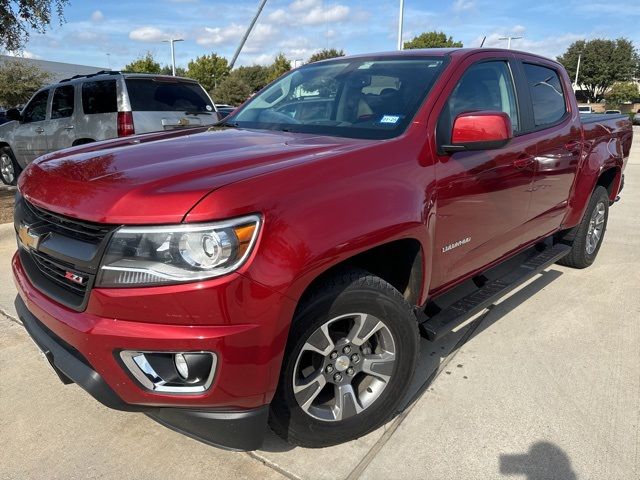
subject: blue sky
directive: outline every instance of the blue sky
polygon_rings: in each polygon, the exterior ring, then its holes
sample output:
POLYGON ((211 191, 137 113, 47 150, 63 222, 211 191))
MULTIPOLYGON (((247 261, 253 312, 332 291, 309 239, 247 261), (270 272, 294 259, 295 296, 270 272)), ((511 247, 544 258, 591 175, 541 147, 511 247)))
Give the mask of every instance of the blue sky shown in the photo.
MULTIPOLYGON (((169 45, 160 41, 171 36, 185 38, 184 42, 176 44, 177 65, 185 66, 190 58, 212 52, 231 57, 260 0, 152 0, 118 1, 72 0, 66 11, 67 24, 53 28, 43 35, 33 33, 23 55, 49 60, 117 68, 150 50, 162 64, 170 62, 169 45)), ((554 57, 563 52, 570 43, 578 39, 627 37, 640 49, 640 0, 535 0, 405 0, 405 41, 420 32, 435 29, 442 30, 468 46, 478 46, 484 35, 488 36, 485 46, 506 46, 498 37, 511 34, 525 37, 514 41, 512 47, 554 57)), ((239 60, 238 65, 267 64, 281 50, 291 59, 306 59, 317 49, 333 47, 353 53, 393 50, 396 45, 398 0, 269 0, 239 60)))

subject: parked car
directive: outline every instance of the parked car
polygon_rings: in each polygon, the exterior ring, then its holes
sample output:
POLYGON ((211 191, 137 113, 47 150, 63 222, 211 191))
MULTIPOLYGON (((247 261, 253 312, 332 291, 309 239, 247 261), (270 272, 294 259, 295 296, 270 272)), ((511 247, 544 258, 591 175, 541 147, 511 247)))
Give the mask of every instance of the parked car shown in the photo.
POLYGON ((249 450, 261 447, 268 421, 275 432, 292 444, 318 448, 358 438, 384 424, 401 407, 419 357, 419 333, 431 341, 442 337, 503 295, 555 262, 581 269, 595 262, 607 226, 609 209, 621 190, 633 134, 628 116, 580 117, 569 77, 560 63, 531 54, 489 48, 418 50, 346 57, 309 64, 284 75, 215 127, 123 138, 45 155, 30 165, 19 180, 14 223, 20 247, 11 262, 18 291, 15 307, 24 326, 64 382, 75 382, 110 408, 143 412, 166 426, 213 445, 249 450), (312 92, 314 108, 289 108, 297 102, 305 106, 312 92))
POLYGON ((633 118, 633 124, 636 125, 640 125, 640 108, 636 113, 633 118))
POLYGON ((73 146, 124 136, 213 124, 219 121, 214 105, 207 93, 196 81, 184 78, 158 75, 123 73, 110 71, 84 76, 78 76, 44 88, 36 93, 21 112, 16 109, 8 110, 7 115, 9 120, 16 120, 0 127, 0 163, 2 167, 1 179, 6 184, 14 184, 21 171, 38 156, 73 146))
POLYGON ((581 105, 577 107, 579 108, 578 109, 580 114, 589 114, 594 113, 592 107, 588 105, 585 106, 581 105))
POLYGON ((222 119, 226 117, 234 111, 237 108, 227 104, 216 104, 216 109, 219 115, 220 119, 222 119))
POLYGON ((613 110, 607 110, 603 113, 608 114, 613 114, 617 115, 621 114, 621 112, 620 110, 616 110, 612 109, 613 110))

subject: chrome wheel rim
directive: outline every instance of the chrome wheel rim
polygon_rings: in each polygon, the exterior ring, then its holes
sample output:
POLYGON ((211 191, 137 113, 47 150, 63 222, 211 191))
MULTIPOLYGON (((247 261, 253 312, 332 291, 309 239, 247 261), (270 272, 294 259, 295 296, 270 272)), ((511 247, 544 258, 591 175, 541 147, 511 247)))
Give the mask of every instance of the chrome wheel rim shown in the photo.
POLYGON ((590 255, 594 253, 603 236, 606 208, 603 202, 599 202, 593 212, 589 224, 586 240, 586 252, 590 255))
POLYGON ((368 408, 378 399, 389 383, 395 366, 396 352, 394 339, 388 327, 380 320, 374 316, 362 313, 352 313, 333 318, 325 323, 312 333, 304 344, 296 360, 293 375, 293 394, 298 404, 305 413, 318 420, 330 422, 341 421, 359 414, 368 408))
POLYGON ((12 184, 15 178, 15 173, 13 163, 10 157, 6 154, 2 154, 0 157, 0 173, 5 184, 12 184))

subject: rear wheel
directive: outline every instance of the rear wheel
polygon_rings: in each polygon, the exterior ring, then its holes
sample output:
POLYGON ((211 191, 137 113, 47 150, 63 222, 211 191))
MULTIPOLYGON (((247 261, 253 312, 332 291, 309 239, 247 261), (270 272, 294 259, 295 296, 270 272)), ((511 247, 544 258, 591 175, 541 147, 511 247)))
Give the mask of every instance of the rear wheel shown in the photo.
POLYGON ((271 405, 270 423, 274 431, 291 443, 309 447, 319 447, 337 444, 360 437, 385 423, 395 412, 407 389, 415 367, 419 346, 417 325, 410 306, 396 289, 381 279, 363 271, 352 271, 339 276, 322 287, 297 313, 292 324, 278 388, 271 405))
POLYGON ((580 269, 590 266, 594 261, 598 253, 602 243, 606 229, 608 219, 609 203, 609 195, 607 190, 603 186, 598 186, 594 191, 591 197, 581 223, 571 233, 573 240, 564 242, 572 247, 570 252, 558 262, 559 264, 580 269))
POLYGON ((16 185, 18 177, 22 170, 15 159, 10 148, 6 147, 0 148, 0 178, 5 185, 16 185))

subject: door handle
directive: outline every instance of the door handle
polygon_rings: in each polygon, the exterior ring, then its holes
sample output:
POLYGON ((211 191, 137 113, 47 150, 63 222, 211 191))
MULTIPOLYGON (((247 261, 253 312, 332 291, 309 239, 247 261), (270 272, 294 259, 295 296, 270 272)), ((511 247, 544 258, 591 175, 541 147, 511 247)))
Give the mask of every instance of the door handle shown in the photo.
POLYGON ((44 129, 41 127, 37 127, 35 130, 36 133, 40 134, 44 133, 44 129))
POLYGON ((581 151, 582 147, 582 142, 577 140, 575 140, 569 142, 565 144, 565 149, 570 152, 573 153, 578 153, 581 151))
POLYGON ((523 156, 516 159, 513 164, 516 168, 520 169, 524 169, 530 166, 534 163, 535 159, 536 158, 530 155, 525 155, 527 156, 523 156))
POLYGON ((74 129, 75 127, 73 125, 69 125, 71 126, 64 127, 64 130, 70 131, 74 129))

